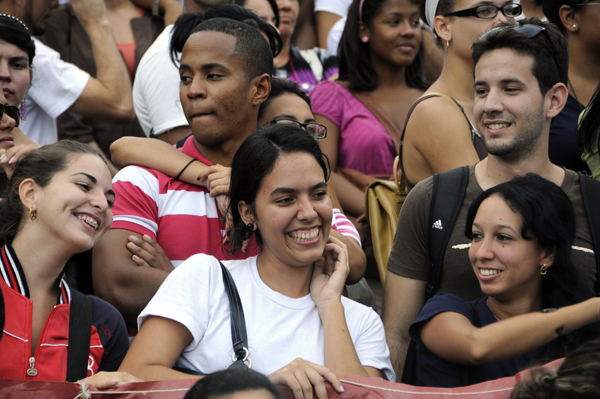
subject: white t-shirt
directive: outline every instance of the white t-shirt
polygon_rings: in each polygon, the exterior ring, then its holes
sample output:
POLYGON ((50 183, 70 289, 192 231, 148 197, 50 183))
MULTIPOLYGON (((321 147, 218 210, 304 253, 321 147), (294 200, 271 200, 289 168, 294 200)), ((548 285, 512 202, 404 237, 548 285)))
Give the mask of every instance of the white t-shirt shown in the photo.
POLYGON ((36 54, 33 60, 33 77, 31 86, 27 93, 26 97, 27 117, 20 125, 21 130, 32 140, 41 145, 53 144, 58 140, 56 118, 66 110, 79 98, 88 82, 90 75, 76 66, 60 59, 60 54, 33 37, 35 43, 36 54))
POLYGON ((180 126, 188 126, 179 98, 180 79, 178 69, 173 63, 170 57, 169 48, 173 26, 169 24, 148 49, 140 61, 137 70, 133 86, 133 103, 137 118, 146 135, 150 136, 151 130, 154 135, 158 135, 180 126))
POLYGON ((315 12, 320 11, 324 11, 332 13, 343 17, 347 16, 349 7, 353 0, 315 0, 315 4, 314 9, 315 12))
MULTIPOLYGON (((230 306, 223 282, 222 271, 217 260, 209 255, 199 254, 191 257, 179 266, 170 274, 138 318, 138 327, 142 327, 146 316, 155 315, 174 320, 186 326, 193 336, 192 342, 185 348, 177 362, 177 366, 198 370, 204 373, 210 373, 227 368, 232 362, 233 353, 230 320, 230 306)), ((324 365, 324 330, 317 308, 310 295, 300 298, 290 298, 272 290, 261 280, 257 268, 257 256, 243 260, 223 261, 224 265, 229 269, 236 284, 244 310, 250 357, 253 369, 266 375, 273 373, 299 357, 317 364, 324 365)), ((382 370, 390 381, 396 381, 390 361, 383 325, 379 317, 372 309, 342 297, 346 319, 351 337, 362 365, 382 370)))
POLYGON ((327 37, 327 48, 330 53, 337 55, 338 48, 345 25, 347 18, 345 15, 344 17, 337 21, 330 30, 327 37))

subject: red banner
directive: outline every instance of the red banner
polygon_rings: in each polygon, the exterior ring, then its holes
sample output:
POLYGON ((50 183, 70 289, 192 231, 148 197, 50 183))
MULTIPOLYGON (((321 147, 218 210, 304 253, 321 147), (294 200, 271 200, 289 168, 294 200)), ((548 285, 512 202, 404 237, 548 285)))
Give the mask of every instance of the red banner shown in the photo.
MULTIPOLYGON (((399 383, 392 383, 379 378, 348 376, 341 377, 345 392, 341 394, 336 393, 331 386, 327 383, 327 392, 330 399, 440 399, 444 398, 463 399, 504 399, 508 398, 513 387, 519 382, 530 377, 527 369, 515 376, 482 383, 462 388, 439 388, 417 387, 399 383)), ((0 399, 28 399, 33 398, 58 399, 181 399, 196 380, 177 380, 133 383, 127 384, 115 389, 99 391, 91 387, 83 393, 79 384, 55 382, 12 380, 0 379, 0 399)), ((286 387, 281 387, 283 397, 289 399, 293 398, 290 390, 286 387)), ((546 367, 556 368, 561 364, 562 359, 549 363, 546 367)))

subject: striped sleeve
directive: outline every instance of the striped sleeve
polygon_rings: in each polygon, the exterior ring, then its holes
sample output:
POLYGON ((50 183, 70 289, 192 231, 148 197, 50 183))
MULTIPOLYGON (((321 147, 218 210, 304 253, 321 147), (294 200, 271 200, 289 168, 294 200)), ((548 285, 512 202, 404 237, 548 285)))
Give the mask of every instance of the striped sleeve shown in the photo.
POLYGON ((338 209, 334 208, 333 210, 332 227, 341 234, 348 237, 354 238, 358 242, 359 246, 362 246, 359 234, 356 228, 352 222, 338 209))
POLYGON ((114 221, 111 228, 117 228, 130 230, 140 234, 147 234, 155 240, 158 227, 158 208, 159 182, 157 177, 147 170, 136 166, 128 166, 120 171, 113 179, 113 189, 115 193, 115 202, 113 207, 114 221))

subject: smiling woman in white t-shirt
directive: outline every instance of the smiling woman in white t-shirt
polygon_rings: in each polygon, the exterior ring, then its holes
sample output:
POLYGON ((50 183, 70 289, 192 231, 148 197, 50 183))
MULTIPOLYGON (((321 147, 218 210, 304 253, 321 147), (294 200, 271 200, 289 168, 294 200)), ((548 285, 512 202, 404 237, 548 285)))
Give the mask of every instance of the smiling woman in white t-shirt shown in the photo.
MULTIPOLYGON (((260 255, 244 260, 224 262, 236 283, 244 310, 248 339, 249 355, 253 369, 265 374, 274 382, 288 385, 300 399, 315 387, 318 397, 326 397, 323 378, 330 381, 338 392, 344 391, 336 375, 356 375, 395 378, 391 366, 382 323, 376 313, 369 308, 342 297, 342 292, 349 269, 346 245, 330 235, 332 208, 327 189, 328 163, 316 140, 300 127, 277 123, 247 138, 233 159, 230 189, 232 216, 235 228, 231 250, 238 249, 253 233, 263 250, 260 255)), ((147 380, 187 378, 191 376, 170 369, 175 365, 206 373, 224 369, 232 363, 232 347, 229 304, 219 263, 214 257, 200 254, 190 258, 170 274, 138 319, 140 331, 121 368, 147 380)))

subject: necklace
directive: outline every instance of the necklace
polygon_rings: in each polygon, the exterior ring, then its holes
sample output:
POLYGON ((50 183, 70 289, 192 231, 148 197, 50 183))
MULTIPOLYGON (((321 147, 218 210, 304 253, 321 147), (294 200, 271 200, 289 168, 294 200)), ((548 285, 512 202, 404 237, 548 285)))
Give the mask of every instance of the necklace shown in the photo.
POLYGON ((577 102, 578 105, 580 109, 581 110, 585 109, 585 107, 579 100, 576 93, 574 88, 569 78, 568 81, 568 86, 573 95, 573 96, 577 102))

